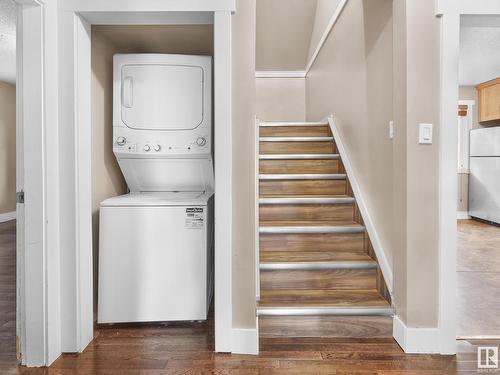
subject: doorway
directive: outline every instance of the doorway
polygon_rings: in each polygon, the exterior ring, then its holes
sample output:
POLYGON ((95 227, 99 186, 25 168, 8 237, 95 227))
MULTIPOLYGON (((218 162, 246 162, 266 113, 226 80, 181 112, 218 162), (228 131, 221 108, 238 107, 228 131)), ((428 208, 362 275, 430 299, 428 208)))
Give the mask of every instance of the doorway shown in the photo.
MULTIPOLYGON (((122 12, 115 10, 88 12, 74 9, 61 17, 59 31, 62 48, 59 52, 60 61, 67 62, 71 68, 64 71, 60 78, 60 98, 62 96, 60 121, 75 124, 61 133, 61 144, 64 148, 64 154, 71 156, 61 162, 61 183, 77 206, 65 205, 61 211, 61 240, 72 246, 76 243, 76 252, 62 257, 61 292, 63 309, 78 307, 78 312, 67 310, 70 316, 62 321, 62 351, 81 352, 94 338, 94 328, 92 260, 92 175, 91 88, 92 74, 91 53, 92 49, 91 30, 93 25, 150 25, 191 24, 190 19, 211 19, 213 24, 214 58, 214 148, 216 196, 223 196, 227 199, 215 201, 215 291, 215 350, 220 351, 231 351, 232 310, 231 305, 231 232, 231 186, 230 87, 230 11, 172 12, 146 13, 122 12), (76 62, 74 51, 78 51, 76 62), (76 185, 79 189, 71 190, 76 185), (78 101, 71 100, 76 96, 78 101), (74 289, 81 291, 75 294, 74 289)), ((76 7, 83 5, 79 2, 76 7)))
POLYGON ((458 229, 457 250, 457 339, 500 339, 500 324, 498 320, 500 313, 500 213, 500 153, 496 152, 496 144, 500 142, 500 96, 490 95, 500 91, 500 79, 496 90, 494 81, 500 77, 500 16, 479 16, 465 15, 461 17, 460 28, 458 130, 458 190, 457 225, 458 229), (489 107, 496 107, 497 111, 490 111, 489 107))
POLYGON ((92 238, 91 151, 91 61, 90 26, 94 24, 143 25, 183 24, 189 19, 214 19, 214 122, 215 158, 219 160, 215 168, 216 194, 227 199, 215 201, 215 241, 217 250, 215 254, 215 302, 217 306, 215 317, 215 345, 217 351, 232 351, 231 237, 231 97, 231 13, 234 9, 234 4, 219 5, 214 2, 197 2, 192 4, 144 2, 125 11, 120 3, 74 2, 61 13, 56 2, 41 3, 36 0, 16 0, 18 7, 18 73, 20 78, 17 89, 19 124, 28 125, 29 136, 22 132, 25 153, 23 153, 25 202, 22 206, 26 217, 26 228, 20 240, 29 248, 18 253, 18 279, 24 282, 18 289, 21 333, 21 348, 23 363, 29 366, 49 365, 63 352, 81 352, 93 338, 92 238))
MULTIPOLYGON (((193 59, 210 63, 213 55, 213 24, 209 18, 206 23, 178 25, 91 25, 92 111, 92 226, 94 292, 94 319, 99 323, 130 321, 129 328, 138 334, 155 329, 164 336, 175 333, 176 323, 143 323, 147 321, 192 320, 186 316, 196 315, 200 322, 184 323, 185 328, 204 326, 209 334, 206 342, 213 338, 213 309, 208 321, 196 306, 212 302, 213 274, 213 236, 212 199, 207 210, 199 208, 207 216, 201 227, 184 230, 184 208, 164 205, 168 198, 176 200, 199 196, 200 192, 194 193, 153 192, 147 181, 157 189, 173 190, 171 186, 180 174, 179 170, 160 168, 151 173, 151 167, 159 161, 170 165, 174 159, 165 157, 167 150, 181 148, 176 138, 183 133, 189 138, 193 136, 190 130, 178 132, 142 130, 142 137, 159 142, 155 155, 163 153, 160 159, 145 159, 148 154, 140 143, 141 134, 120 130, 131 139, 126 147, 135 151, 125 154, 116 145, 117 122, 125 121, 116 115, 117 91, 116 72, 126 68, 117 66, 117 60, 128 66, 153 59, 157 65, 162 58, 173 64, 176 59, 183 59, 183 65, 193 59), (130 172, 126 163, 137 160, 139 152, 146 163, 130 172), (200 239, 205 227, 208 232, 208 249, 198 249, 207 239, 200 239), (199 263, 198 251, 206 252, 205 271, 199 263), (209 296, 198 296, 206 280, 209 296), (188 288, 189 280, 193 280, 197 287, 188 288), (138 193, 138 185, 147 190, 138 193), (142 199, 141 208, 137 207, 137 201, 142 199), (186 270, 180 276, 175 270, 186 270), (158 202, 152 208, 148 202, 158 202), (128 263, 133 258, 134 267, 128 263), (133 234, 128 238, 124 232, 133 234), (121 228, 115 233, 117 224, 121 228), (179 290, 188 290, 184 294, 179 290), (208 274, 204 279, 203 272, 208 274)), ((135 75, 133 92, 134 98, 130 100, 136 109, 142 97, 152 102, 151 92, 155 91, 158 95, 169 85, 175 87, 179 96, 184 85, 174 84, 171 76, 163 81, 162 88, 142 82, 148 93, 139 92, 141 85, 140 76, 135 75)), ((211 95, 212 79, 206 78, 203 82, 205 100, 203 121, 211 127, 212 100, 211 95)), ((114 328, 109 324, 97 324, 97 335, 114 328)), ((186 169, 190 166, 179 151, 178 162, 186 169)), ((175 110, 170 109, 156 117, 162 121, 175 110)), ((200 169, 192 170, 186 175, 190 179, 203 177, 195 175, 200 169)), ((210 70, 203 69, 203 77, 211 77, 210 70)), ((162 101, 164 106, 170 105, 171 99, 162 101)), ((209 169, 212 176, 212 158, 211 154, 209 169)), ((206 129, 211 140, 212 129, 206 129)))
POLYGON ((16 22, 17 8, 15 3, 11 0, 0 0, 0 13, 2 17, 0 24, 0 356, 7 367, 16 365, 18 358, 16 323, 16 290, 17 286, 16 277, 17 254, 16 247, 16 161, 17 157, 16 136, 16 22))

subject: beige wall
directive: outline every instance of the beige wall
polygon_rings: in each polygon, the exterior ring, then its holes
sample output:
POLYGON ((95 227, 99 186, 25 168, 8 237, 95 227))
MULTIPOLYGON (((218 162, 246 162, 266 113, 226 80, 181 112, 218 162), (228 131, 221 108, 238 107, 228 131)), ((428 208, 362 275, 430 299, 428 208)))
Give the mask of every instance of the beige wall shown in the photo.
POLYGON ((183 25, 139 26, 113 26, 92 26, 93 33, 97 33, 101 36, 109 41, 119 53, 165 53, 209 55, 213 54, 213 25, 183 25))
POLYGON ((407 276, 406 272, 407 260, 406 246, 407 242, 407 170, 406 139, 407 135, 406 120, 407 102, 406 98, 407 86, 407 38, 406 15, 406 1, 393 1, 393 117, 396 130, 394 134, 393 145, 393 159, 392 163, 393 171, 393 242, 393 281, 394 285, 393 296, 398 316, 406 321, 407 311, 407 276))
POLYGON ((14 85, 0 81, 0 214, 15 211, 16 209, 16 89, 14 85))
POLYGON ((332 16, 340 2, 340 0, 317 0, 317 4, 313 29, 312 33, 309 47, 308 60, 309 61, 316 50, 318 46, 318 44, 326 29, 332 16))
POLYGON ((314 21, 317 0, 257 0, 256 52, 256 70, 304 70, 306 64, 314 21))
POLYGON ((334 114, 335 119, 341 133, 354 170, 389 261, 392 259, 392 201, 393 197, 392 174, 392 143, 388 135, 388 124, 392 117, 392 0, 350 0, 338 22, 322 49, 306 80, 307 120, 316 121, 330 114, 334 114))
POLYGON ((92 66, 91 98, 92 114, 92 228, 94 271, 94 311, 96 313, 98 265, 99 231, 99 208, 100 202, 110 197, 127 193, 127 187, 124 179, 112 150, 112 107, 113 93, 112 89, 113 79, 113 55, 115 51, 115 46, 93 29, 91 42, 92 66))
POLYGON ((256 4, 255 0, 236 0, 237 11, 232 19, 232 61, 233 67, 232 102, 233 179, 233 286, 232 292, 233 300, 233 327, 248 328, 255 327, 255 232, 255 135, 256 94, 255 75, 255 24, 256 4))
POLYGON ((350 0, 324 46, 306 81, 306 111, 308 120, 316 120, 330 113, 334 114, 379 236, 387 256, 392 259, 394 283, 394 301, 398 316, 410 327, 437 327, 438 309, 438 148, 440 53, 439 45, 440 35, 439 21, 435 16, 434 2, 418 0, 350 0), (418 124, 423 122, 434 123, 434 143, 430 145, 418 145, 418 124), (395 138, 391 141, 388 137, 388 121, 395 120, 395 138))
POLYGON ((92 178, 92 216, 93 246, 95 266, 94 275, 97 283, 97 269, 99 230, 99 208, 100 202, 107 198, 127 193, 127 186, 112 150, 112 144, 113 54, 118 53, 170 53, 212 55, 213 51, 213 27, 209 25, 203 25, 189 26, 177 25, 175 26, 92 26, 92 33, 92 178))
POLYGON ((406 200, 400 203, 406 205, 406 212, 403 217, 395 210, 395 222, 405 221, 406 229, 406 238, 395 250, 395 258, 402 258, 404 262, 394 262, 394 273, 399 281, 404 280, 400 285, 395 284, 395 297, 397 313, 408 327, 437 327, 438 321, 439 286, 438 222, 439 214, 439 146, 440 94, 440 21, 435 15, 435 1, 403 0, 405 10, 396 5, 397 10, 394 14, 397 26, 398 42, 395 46, 395 52, 400 58, 395 64, 397 75, 394 96, 404 103, 404 111, 399 111, 396 123, 396 133, 403 126, 407 134, 395 138, 398 150, 394 155, 395 160, 406 154, 405 165, 401 165, 395 177, 405 189, 406 200), (433 145, 418 145, 418 127, 419 123, 434 123, 433 145))
POLYGON ((263 121, 305 121, 305 78, 256 78, 256 90, 257 102, 256 109, 258 118, 263 121))

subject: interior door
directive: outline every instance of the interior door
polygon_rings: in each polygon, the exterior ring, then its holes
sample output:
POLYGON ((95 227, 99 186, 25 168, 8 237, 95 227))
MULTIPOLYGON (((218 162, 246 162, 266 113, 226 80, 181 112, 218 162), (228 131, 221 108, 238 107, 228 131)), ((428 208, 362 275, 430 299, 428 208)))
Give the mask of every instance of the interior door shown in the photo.
POLYGON ((23 195, 24 183, 24 137, 22 115, 22 95, 21 80, 18 73, 16 93, 16 190, 17 194, 16 213, 16 286, 16 355, 19 362, 21 359, 21 352, 25 352, 20 348, 24 343, 23 327, 21 318, 24 305, 23 280, 24 258, 25 238, 25 233, 24 226, 25 216, 23 195))
POLYGON ((22 364, 29 366, 47 365, 46 304, 46 284, 44 236, 45 232, 44 205, 45 188, 44 181, 44 128, 45 122, 44 101, 43 60, 43 11, 41 6, 19 5, 17 24, 17 75, 16 90, 17 94, 16 129, 17 136, 16 145, 16 185, 18 193, 24 192, 24 198, 19 196, 17 208, 17 332, 22 364))

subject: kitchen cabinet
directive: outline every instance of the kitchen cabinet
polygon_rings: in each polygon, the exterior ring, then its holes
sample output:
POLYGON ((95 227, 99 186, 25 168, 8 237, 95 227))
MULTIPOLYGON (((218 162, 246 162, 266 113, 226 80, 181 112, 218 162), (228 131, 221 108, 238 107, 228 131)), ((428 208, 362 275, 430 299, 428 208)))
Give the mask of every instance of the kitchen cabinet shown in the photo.
POLYGON ((479 122, 500 121, 500 78, 485 82, 480 84, 476 86, 478 93, 478 99, 479 103, 478 107, 479 115, 479 122))

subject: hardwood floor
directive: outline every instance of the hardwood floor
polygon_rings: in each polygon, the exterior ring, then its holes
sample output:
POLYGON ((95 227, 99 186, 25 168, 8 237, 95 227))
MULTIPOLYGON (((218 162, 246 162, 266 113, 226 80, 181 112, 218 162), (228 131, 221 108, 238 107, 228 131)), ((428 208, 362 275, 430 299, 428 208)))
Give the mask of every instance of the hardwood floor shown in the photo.
POLYGON ((500 227, 473 220, 458 220, 457 281, 458 286, 457 293, 458 300, 457 309, 458 313, 457 326, 457 337, 486 336, 484 335, 500 337, 500 279, 500 227))
POLYGON ((8 221, 10 222, 0 223, 0 374, 4 373, 5 368, 16 364, 16 344, 15 346, 16 336, 16 225, 15 221, 8 221))
MULTIPOLYGON (((213 318, 204 323, 183 323, 168 325, 116 326, 96 328, 96 338, 82 354, 64 354, 49 368, 30 368, 18 367, 15 355, 15 222, 0 223, 0 304, 1 308, 0 341, 0 375, 138 375, 203 374, 233 375, 248 374, 289 374, 398 375, 443 375, 479 373, 476 366, 477 345, 499 346, 500 341, 458 341, 458 356, 418 355, 406 355, 392 338, 348 338, 262 338, 260 344, 260 354, 255 356, 214 353, 213 318)), ((498 370, 491 370, 487 374, 500 374, 498 370)))

